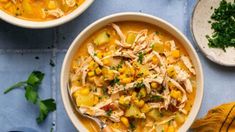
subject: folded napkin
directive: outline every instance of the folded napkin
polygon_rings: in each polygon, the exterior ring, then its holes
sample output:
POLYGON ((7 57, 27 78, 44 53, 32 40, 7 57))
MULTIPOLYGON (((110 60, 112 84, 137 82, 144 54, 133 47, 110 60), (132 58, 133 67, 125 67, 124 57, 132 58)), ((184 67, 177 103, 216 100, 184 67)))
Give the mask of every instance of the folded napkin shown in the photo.
POLYGON ((214 108, 210 110, 209 111, 205 117, 201 119, 195 121, 191 127, 192 130, 198 132, 235 132, 235 102, 231 102, 231 103, 224 104, 214 108))

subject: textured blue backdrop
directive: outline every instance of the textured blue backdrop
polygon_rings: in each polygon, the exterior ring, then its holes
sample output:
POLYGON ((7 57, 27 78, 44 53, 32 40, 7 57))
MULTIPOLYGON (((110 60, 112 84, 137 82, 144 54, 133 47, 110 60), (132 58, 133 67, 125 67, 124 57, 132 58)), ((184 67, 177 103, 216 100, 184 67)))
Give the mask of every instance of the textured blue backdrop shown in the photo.
MULTIPOLYGON (((43 30, 32 30, 20 28, 0 21, 0 131, 7 131, 15 127, 29 127, 41 132, 49 131, 52 126, 52 123, 55 123, 54 129, 59 132, 71 132, 76 131, 66 114, 64 109, 60 95, 60 88, 59 83, 60 71, 63 59, 67 49, 70 45, 73 39, 87 26, 91 23, 100 18, 115 13, 128 11, 148 13, 166 20, 178 28, 192 41, 189 29, 189 23, 193 6, 196 2, 196 0, 96 0, 91 7, 80 16, 72 21, 59 27, 43 30), (40 70, 47 74, 40 90, 40 94, 43 98, 52 97, 56 99, 57 105, 57 111, 52 114, 47 118, 46 122, 41 125, 37 125, 35 118, 38 112, 36 108, 25 101, 23 91, 19 89, 3 96, 2 92, 5 88, 17 81, 26 79, 28 75, 33 70, 40 70), (49 65, 50 59, 55 62, 56 66, 52 67, 49 65), (34 59, 37 55, 39 59, 34 59)), ((200 57, 203 67, 205 75, 205 86, 203 103, 198 117, 204 116, 208 109, 219 104, 235 100, 234 92, 235 90, 235 72, 234 68, 227 68, 217 65, 206 59, 194 44, 200 57)))

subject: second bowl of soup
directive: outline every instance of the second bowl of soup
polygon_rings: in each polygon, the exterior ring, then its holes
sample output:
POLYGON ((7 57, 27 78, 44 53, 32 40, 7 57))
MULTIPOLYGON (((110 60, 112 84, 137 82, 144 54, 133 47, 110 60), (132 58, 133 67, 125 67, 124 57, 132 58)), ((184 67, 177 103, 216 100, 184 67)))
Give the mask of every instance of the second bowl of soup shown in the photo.
POLYGON ((181 131, 185 131, 189 128, 197 113, 201 103, 203 88, 202 69, 196 53, 187 39, 176 29, 166 22, 158 18, 144 14, 134 13, 125 13, 107 17, 96 22, 83 31, 72 44, 65 58, 62 70, 61 85, 62 96, 66 110, 70 118, 78 130, 98 131, 99 129, 96 124, 85 118, 75 113, 71 113, 72 108, 68 101, 68 95, 66 91, 67 84, 69 84, 72 97, 76 105, 82 113, 97 117, 108 125, 115 131, 162 131, 166 132, 181 131))
POLYGON ((30 28, 45 28, 57 26, 69 21, 73 19, 77 16, 79 15, 91 5, 94 0, 0 0, 0 18, 12 24, 23 27, 30 28))

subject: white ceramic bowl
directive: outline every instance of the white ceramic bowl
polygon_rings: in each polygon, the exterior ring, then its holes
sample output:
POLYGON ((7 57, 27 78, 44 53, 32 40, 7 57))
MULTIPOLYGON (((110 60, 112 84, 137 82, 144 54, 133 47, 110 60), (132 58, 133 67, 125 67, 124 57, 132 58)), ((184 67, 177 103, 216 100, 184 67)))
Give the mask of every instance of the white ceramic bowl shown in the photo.
POLYGON ((48 21, 42 21, 40 22, 36 21, 32 21, 20 19, 9 14, 1 10, 0 11, 0 19, 1 19, 7 22, 20 27, 35 29, 40 29, 53 27, 64 24, 65 23, 75 18, 85 11, 94 1, 95 0, 85 0, 85 2, 76 9, 70 13, 65 16, 64 16, 60 18, 48 21))
POLYGON ((70 65, 73 57, 81 44, 93 33, 108 24, 113 22, 124 21, 137 21, 149 23, 157 26, 167 31, 173 35, 180 41, 187 51, 195 67, 195 68, 197 75, 196 77, 197 81, 197 86, 195 100, 194 104, 191 111, 190 112, 188 118, 182 126, 179 131, 182 132, 186 132, 189 128, 193 122, 200 108, 202 100, 203 94, 203 73, 200 61, 198 56, 188 39, 177 29, 167 22, 159 18, 145 14, 139 13, 118 13, 120 14, 116 14, 108 16, 96 21, 81 32, 76 38, 68 50, 64 60, 61 72, 61 93, 63 102, 67 113, 72 122, 77 129, 82 132, 87 131, 85 127, 81 123, 77 117, 71 103, 69 99, 69 95, 67 93, 67 84, 69 80, 69 75, 70 65))

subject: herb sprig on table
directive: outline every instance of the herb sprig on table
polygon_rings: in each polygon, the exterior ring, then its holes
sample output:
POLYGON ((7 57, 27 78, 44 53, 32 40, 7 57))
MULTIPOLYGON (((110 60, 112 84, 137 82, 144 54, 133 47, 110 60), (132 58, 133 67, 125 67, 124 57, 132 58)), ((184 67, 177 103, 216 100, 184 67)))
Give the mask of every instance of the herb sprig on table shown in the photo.
POLYGON ((232 4, 231 2, 227 2, 224 0, 223 0, 220 2, 220 6, 216 9, 214 9, 214 12, 211 17, 212 21, 209 21, 210 24, 211 22, 211 27, 214 31, 212 35, 210 36, 208 35, 206 36, 209 42, 208 45, 213 48, 220 48, 224 50, 225 52, 225 48, 230 47, 235 47, 235 0, 232 4))
POLYGON ((26 98, 28 102, 32 103, 38 106, 39 110, 39 115, 36 120, 38 124, 42 123, 46 118, 48 116, 49 112, 52 112, 56 110, 56 104, 53 98, 52 100, 51 98, 43 100, 41 99, 40 98, 38 94, 38 89, 44 77, 44 73, 43 73, 39 71, 33 71, 29 76, 27 80, 26 81, 22 81, 15 84, 8 88, 4 91, 4 94, 6 94, 12 90, 17 88, 21 88, 24 87, 25 91, 25 98, 26 98))

